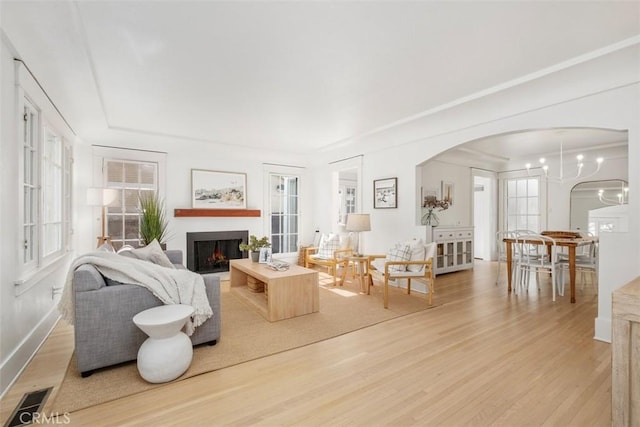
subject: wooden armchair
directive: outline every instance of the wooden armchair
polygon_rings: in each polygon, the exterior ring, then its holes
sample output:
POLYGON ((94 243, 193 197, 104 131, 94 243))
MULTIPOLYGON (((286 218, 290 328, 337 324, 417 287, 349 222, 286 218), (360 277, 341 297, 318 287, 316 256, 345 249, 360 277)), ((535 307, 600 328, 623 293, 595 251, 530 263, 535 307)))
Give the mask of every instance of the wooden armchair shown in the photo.
POLYGON ((427 280, 428 290, 428 304, 432 306, 432 298, 434 291, 433 259, 436 251, 436 243, 422 244, 423 252, 419 246, 408 249, 409 256, 407 260, 395 260, 389 259, 389 255, 371 255, 369 258, 369 271, 372 277, 382 275, 384 281, 383 296, 384 308, 388 308, 388 292, 389 280, 402 279, 407 279, 407 294, 411 294, 411 279, 424 278, 427 280))
MULTIPOLYGON (((313 265, 327 267, 328 271, 333 277, 333 285, 337 285, 337 273, 338 267, 347 268, 348 264, 347 257, 353 255, 353 250, 350 242, 350 236, 344 236, 343 239, 349 239, 345 244, 339 235, 327 235, 322 237, 318 247, 310 247, 304 248, 304 266, 308 268, 313 265)), ((340 285, 343 284, 341 279, 340 285)))

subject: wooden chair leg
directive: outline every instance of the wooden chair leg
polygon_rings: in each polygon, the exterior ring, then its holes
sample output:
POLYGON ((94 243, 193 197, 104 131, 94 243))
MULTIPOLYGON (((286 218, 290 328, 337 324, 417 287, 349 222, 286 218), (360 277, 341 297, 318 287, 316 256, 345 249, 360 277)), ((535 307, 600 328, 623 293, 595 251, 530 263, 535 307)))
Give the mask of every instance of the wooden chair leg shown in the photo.
POLYGON ((428 305, 431 306, 433 302, 434 285, 433 277, 431 276, 428 280, 429 288, 428 301, 428 305))
POLYGON ((407 278, 407 294, 410 294, 411 292, 411 278, 407 278))
POLYGON ((331 266, 329 267, 332 273, 333 279, 333 286, 336 286, 337 282, 337 266, 331 266))
POLYGON ((341 278, 340 285, 343 286, 346 278, 347 270, 347 266, 345 265, 343 265, 342 273, 341 278))
POLYGON ((385 276, 384 286, 383 297, 384 308, 387 309, 388 307, 388 280, 389 280, 388 276, 385 276))

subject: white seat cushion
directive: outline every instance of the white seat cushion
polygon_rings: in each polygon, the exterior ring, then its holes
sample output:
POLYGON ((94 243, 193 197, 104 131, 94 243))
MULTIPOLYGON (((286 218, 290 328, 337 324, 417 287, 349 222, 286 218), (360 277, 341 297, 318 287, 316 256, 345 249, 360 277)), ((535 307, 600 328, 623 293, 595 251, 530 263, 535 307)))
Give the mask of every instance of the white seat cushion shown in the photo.
POLYGON ((389 273, 389 277, 392 278, 396 277, 396 276, 405 278, 410 277, 423 277, 425 272, 421 271, 417 272, 405 271, 395 271, 389 273))

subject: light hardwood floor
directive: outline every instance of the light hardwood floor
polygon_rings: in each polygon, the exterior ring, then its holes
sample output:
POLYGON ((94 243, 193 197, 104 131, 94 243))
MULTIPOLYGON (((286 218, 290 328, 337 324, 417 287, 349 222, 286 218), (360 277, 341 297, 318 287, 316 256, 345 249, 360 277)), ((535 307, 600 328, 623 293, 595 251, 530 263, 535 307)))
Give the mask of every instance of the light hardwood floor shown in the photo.
MULTIPOLYGON (((553 304, 548 282, 524 295, 507 295, 503 271, 501 285, 494 286, 496 263, 477 261, 474 270, 437 276, 434 300, 436 308, 396 319, 325 341, 159 387, 154 390, 70 413, 71 425, 87 426, 112 425, 336 425, 453 426, 466 425, 489 426, 611 426, 611 345, 593 340, 594 319, 597 314, 597 297, 592 286, 577 291, 577 304, 570 304, 568 293, 553 304)), ((59 384, 73 346, 71 328, 57 327, 21 379, 3 401, 3 424, 24 391, 59 384)))

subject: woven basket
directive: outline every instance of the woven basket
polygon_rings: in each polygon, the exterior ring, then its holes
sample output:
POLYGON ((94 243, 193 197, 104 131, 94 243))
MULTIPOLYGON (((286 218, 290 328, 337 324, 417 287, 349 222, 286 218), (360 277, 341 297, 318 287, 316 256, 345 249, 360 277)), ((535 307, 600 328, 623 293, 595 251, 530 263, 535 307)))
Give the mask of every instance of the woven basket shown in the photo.
POLYGON ((263 292, 264 290, 264 282, 261 281, 251 276, 247 276, 247 285, 250 291, 256 293, 263 292))

